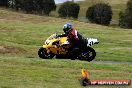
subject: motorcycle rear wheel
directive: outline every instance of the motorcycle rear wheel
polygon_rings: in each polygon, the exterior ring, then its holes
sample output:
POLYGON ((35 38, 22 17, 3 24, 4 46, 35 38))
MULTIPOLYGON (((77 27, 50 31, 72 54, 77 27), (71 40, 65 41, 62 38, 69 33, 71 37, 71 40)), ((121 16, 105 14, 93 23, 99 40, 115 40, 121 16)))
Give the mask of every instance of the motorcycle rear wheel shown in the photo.
POLYGON ((45 59, 53 58, 55 56, 52 54, 48 54, 45 48, 41 47, 38 51, 38 54, 40 58, 45 59))
POLYGON ((94 58, 95 60, 96 53, 94 49, 90 47, 88 47, 86 51, 83 52, 81 56, 81 60, 89 61, 89 62, 93 60, 94 58))

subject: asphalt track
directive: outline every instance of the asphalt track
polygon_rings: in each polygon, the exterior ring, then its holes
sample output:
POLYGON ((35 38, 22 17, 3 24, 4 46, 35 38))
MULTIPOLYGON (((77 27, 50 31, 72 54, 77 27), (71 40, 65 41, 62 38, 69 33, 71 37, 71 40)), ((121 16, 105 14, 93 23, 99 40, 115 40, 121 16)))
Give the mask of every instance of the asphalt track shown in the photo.
MULTIPOLYGON (((107 61, 99 60, 101 61, 96 60, 92 60, 94 61, 91 61, 91 63, 104 64, 125 64, 132 65, 132 62, 125 62, 121 61, 123 62, 115 61, 107 61)), ((60 57, 59 60, 72 60, 70 59, 60 59, 60 57)), ((30 58, 35 58, 33 57, 27 57, 30 58)), ((52 58, 54 59, 58 59, 58 58, 52 58)), ((79 59, 78 61, 80 61, 79 59)), ((86 60, 85 62, 87 62, 86 60)), ((45 58, 45 60, 46 60, 46 59, 45 58)), ((48 60, 48 59, 47 58, 47 60, 48 60)), ((74 60, 73 59, 73 61, 74 61, 74 60)))
MULTIPOLYGON (((103 64, 125 64, 132 65, 132 62, 128 62, 118 61, 112 61, 108 60, 110 61, 98 60, 94 60, 88 63, 92 63, 103 64)), ((72 60, 70 59, 59 59, 62 60, 72 60)), ((59 58, 55 58, 53 59, 57 59, 59 58)), ((89 61, 84 61, 87 62, 89 61)), ((78 61, 80 61, 79 59, 78 61)), ((74 61, 74 60, 73 59, 73 61, 74 61)))

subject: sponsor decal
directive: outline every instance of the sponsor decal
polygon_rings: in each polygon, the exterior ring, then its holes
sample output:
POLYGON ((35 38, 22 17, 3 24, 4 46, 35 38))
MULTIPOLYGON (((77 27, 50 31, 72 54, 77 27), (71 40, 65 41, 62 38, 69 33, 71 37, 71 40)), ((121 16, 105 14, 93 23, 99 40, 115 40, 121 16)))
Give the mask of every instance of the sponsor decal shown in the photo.
POLYGON ((81 70, 82 76, 82 77, 83 78, 79 79, 80 83, 82 86, 95 85, 130 85, 131 84, 131 80, 90 80, 89 77, 89 72, 83 69, 81 70))

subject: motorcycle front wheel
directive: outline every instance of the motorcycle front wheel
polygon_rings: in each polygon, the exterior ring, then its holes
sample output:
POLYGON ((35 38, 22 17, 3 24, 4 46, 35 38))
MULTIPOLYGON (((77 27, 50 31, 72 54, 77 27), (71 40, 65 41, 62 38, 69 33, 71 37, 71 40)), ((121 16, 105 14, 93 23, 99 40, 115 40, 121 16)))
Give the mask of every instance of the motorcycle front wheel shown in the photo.
POLYGON ((86 49, 83 53, 82 51, 81 60, 89 61, 89 62, 93 60, 94 58, 95 60, 96 53, 94 49, 90 47, 88 47, 87 50, 86 49))
POLYGON ((52 54, 48 54, 45 48, 41 47, 38 51, 38 54, 40 58, 45 59, 53 58, 55 56, 52 54))

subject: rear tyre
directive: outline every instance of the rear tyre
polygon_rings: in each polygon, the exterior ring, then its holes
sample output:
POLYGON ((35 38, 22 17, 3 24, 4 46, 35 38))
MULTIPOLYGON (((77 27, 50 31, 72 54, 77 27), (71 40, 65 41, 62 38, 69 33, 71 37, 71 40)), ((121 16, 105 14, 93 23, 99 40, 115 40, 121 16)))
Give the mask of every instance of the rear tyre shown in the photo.
POLYGON ((40 58, 44 59, 53 58, 55 56, 52 54, 48 54, 46 49, 42 47, 38 50, 38 54, 40 58))
POLYGON ((86 51, 83 52, 81 56, 82 56, 81 59, 81 60, 85 60, 90 62, 91 61, 94 59, 95 59, 96 53, 94 49, 90 47, 88 47, 86 51))

